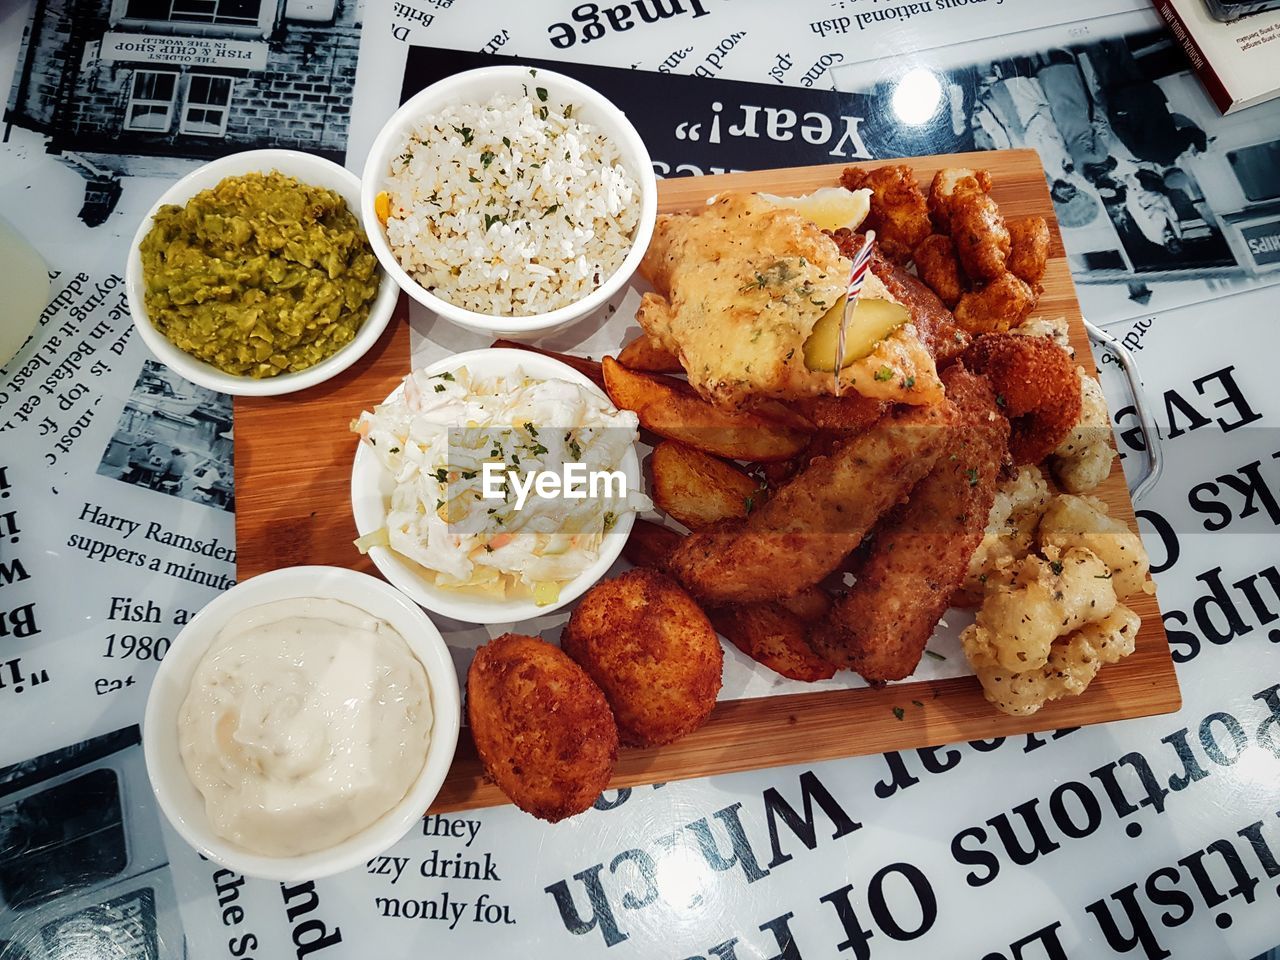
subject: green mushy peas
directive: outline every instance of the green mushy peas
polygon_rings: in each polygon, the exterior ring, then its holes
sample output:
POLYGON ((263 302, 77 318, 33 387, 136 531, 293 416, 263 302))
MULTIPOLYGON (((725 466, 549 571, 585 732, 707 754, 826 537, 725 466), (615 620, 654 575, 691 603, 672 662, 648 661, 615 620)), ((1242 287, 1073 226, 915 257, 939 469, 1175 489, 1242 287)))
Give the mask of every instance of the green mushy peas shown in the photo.
POLYGON ((330 356, 352 340, 367 317, 379 283, 376 258, 359 223, 340 194, 275 172, 230 177, 191 198, 184 206, 162 206, 141 246, 146 306, 152 324, 180 349, 230 374, 258 378, 305 370, 330 356))

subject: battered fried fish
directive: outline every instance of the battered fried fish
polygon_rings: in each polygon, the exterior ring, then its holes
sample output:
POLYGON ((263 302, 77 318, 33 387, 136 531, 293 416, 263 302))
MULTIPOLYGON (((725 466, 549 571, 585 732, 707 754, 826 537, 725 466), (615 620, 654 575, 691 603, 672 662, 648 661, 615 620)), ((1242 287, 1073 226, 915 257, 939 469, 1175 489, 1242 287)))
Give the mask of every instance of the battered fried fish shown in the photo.
MULTIPOLYGON (((918 278, 882 254, 878 248, 873 250, 869 264, 869 272, 879 283, 889 298, 906 307, 910 313, 917 337, 929 352, 938 368, 946 365, 968 346, 969 337, 937 294, 918 278)), ((843 254, 850 258, 854 257, 863 244, 863 235, 846 229, 840 229, 831 234, 843 254)))
POLYGON ((839 666, 852 668, 872 683, 900 679, 913 673, 937 624, 949 606, 951 595, 962 584, 971 557, 981 540, 995 494, 997 475, 1006 457, 1010 426, 997 406, 995 394, 986 381, 957 363, 944 371, 943 382, 960 418, 945 452, 928 475, 911 490, 909 502, 893 511, 876 528, 869 551, 854 564, 855 583, 809 640, 818 654, 839 666))
POLYGON ((950 400, 931 407, 912 407, 839 444, 831 455, 816 459, 745 520, 691 534, 673 553, 669 569, 698 598, 716 603, 764 600, 788 596, 814 584, 836 569, 883 513, 905 498, 912 487, 931 469, 949 440, 958 415, 950 400))
POLYGON ((903 163, 870 168, 851 167, 842 172, 841 183, 846 189, 855 190, 866 188, 872 191, 871 209, 862 226, 876 231, 878 244, 887 256, 901 264, 908 263, 916 246, 932 232, 926 200, 917 183, 912 169, 903 163))
MULTIPOLYGON (((727 191, 696 214, 660 215, 640 269, 656 290, 643 296, 636 319, 658 346, 678 356, 694 389, 707 400, 735 408, 761 398, 793 398, 836 393, 836 376, 817 365, 810 367, 807 345, 818 329, 832 332, 836 326, 819 322, 837 318, 851 267, 836 244, 812 222, 791 208, 777 207, 754 194, 727 191)), ((866 345, 840 372, 840 387, 881 400, 914 404, 934 404, 943 394, 934 363, 912 322, 890 329, 867 332, 866 345)), ((861 293, 862 302, 894 299, 877 277, 868 276, 861 293)), ((860 318, 856 312, 849 326, 850 342, 855 342, 860 318)))

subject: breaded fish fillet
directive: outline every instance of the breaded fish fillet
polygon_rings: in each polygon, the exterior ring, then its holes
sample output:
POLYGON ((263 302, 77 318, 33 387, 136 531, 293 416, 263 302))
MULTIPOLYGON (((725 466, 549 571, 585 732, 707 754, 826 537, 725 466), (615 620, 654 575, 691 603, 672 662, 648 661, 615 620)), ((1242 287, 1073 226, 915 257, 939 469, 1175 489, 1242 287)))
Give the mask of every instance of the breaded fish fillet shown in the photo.
POLYGON ((693 533, 675 550, 669 568, 697 598, 713 602, 740 602, 786 597, 814 584, 834 570, 883 513, 905 498, 910 489, 929 471, 949 441, 958 416, 952 403, 947 401, 931 407, 913 407, 896 416, 885 417, 878 424, 838 445, 830 456, 817 458, 745 520, 693 533))
POLYGON ((870 682, 895 680, 912 674, 938 621, 949 606, 951 595, 962 584, 970 559, 982 538, 995 493, 997 473, 1006 457, 1010 427, 997 406, 994 392, 983 378, 967 372, 959 362, 942 373, 947 394, 959 413, 959 425, 950 432, 950 443, 930 473, 914 487, 906 504, 889 515, 876 529, 871 547, 854 568, 856 582, 810 639, 816 653, 839 666, 852 668, 870 682))

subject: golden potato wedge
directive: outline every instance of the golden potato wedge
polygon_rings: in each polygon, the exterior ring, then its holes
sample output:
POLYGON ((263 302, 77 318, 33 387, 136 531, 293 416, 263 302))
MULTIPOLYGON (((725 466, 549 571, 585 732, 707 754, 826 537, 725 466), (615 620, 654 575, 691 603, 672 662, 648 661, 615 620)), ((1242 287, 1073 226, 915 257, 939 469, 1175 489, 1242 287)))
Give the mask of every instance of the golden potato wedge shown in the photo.
POLYGON ((755 480, 731 464, 676 441, 665 440, 654 449, 650 462, 652 477, 651 493, 655 504, 675 519, 692 529, 700 529, 726 518, 747 516, 762 492, 755 480))
POLYGON ((761 602, 724 607, 711 612, 711 620, 715 629, 746 655, 783 676, 797 681, 812 682, 833 677, 837 668, 819 657, 812 649, 805 638, 806 626, 800 618, 777 602, 761 602))
POLYGON ((806 624, 814 623, 824 618, 830 611, 834 604, 832 597, 826 590, 818 586, 812 586, 790 596, 774 601, 806 624))
POLYGON ((618 362, 629 369, 642 372, 665 373, 683 373, 683 367, 678 357, 652 339, 646 334, 642 334, 622 349, 617 358, 618 362))
POLYGON ((798 453, 807 443, 807 435, 801 431, 783 426, 768 418, 751 412, 721 409, 700 397, 685 382, 666 376, 631 371, 609 356, 602 363, 605 387, 610 397, 618 407, 636 412, 643 427, 665 438, 681 441, 695 448, 727 458, 768 462, 787 459, 798 453))
POLYGON ((634 566, 664 570, 668 559, 683 538, 682 534, 674 530, 656 523, 642 519, 636 519, 623 550, 623 557, 634 566))
POLYGON ((601 363, 588 358, 559 353, 535 347, 528 344, 502 339, 497 339, 490 345, 494 348, 517 349, 539 354, 558 360, 581 373, 593 381, 599 388, 607 390, 601 368, 601 363))

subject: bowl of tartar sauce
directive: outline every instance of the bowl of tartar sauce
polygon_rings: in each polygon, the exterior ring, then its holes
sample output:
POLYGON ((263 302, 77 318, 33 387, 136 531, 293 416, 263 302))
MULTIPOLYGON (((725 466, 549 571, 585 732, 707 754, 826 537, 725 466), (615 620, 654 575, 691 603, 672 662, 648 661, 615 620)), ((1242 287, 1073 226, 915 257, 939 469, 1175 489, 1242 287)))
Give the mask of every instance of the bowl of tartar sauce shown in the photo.
POLYGON ((457 354, 409 374, 384 402, 360 414, 351 427, 360 437, 352 472, 352 509, 361 547, 391 584, 432 612, 470 623, 513 623, 548 614, 572 602, 606 574, 619 557, 637 514, 653 506, 644 492, 636 443, 639 425, 635 412, 617 409, 607 395, 587 377, 553 357, 516 349, 488 348, 457 354))
POLYGON ((179 834, 207 858, 248 876, 289 882, 317 878, 355 867, 394 844, 422 817, 436 795, 453 759, 460 723, 460 694, 455 668, 439 632, 418 606, 382 580, 346 569, 309 565, 278 570, 244 581, 210 602, 181 630, 155 676, 144 716, 143 747, 150 781, 161 808, 179 834))

